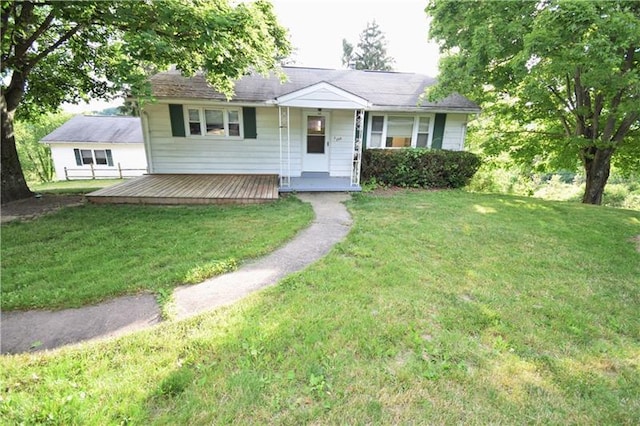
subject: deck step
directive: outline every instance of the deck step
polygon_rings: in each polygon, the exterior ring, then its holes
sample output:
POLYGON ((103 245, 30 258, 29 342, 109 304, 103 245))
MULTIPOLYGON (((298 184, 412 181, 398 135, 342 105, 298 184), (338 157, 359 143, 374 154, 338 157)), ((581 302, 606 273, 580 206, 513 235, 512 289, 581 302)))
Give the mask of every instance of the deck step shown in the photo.
POLYGON ((301 175, 302 178, 329 178, 330 176, 329 172, 302 172, 301 175))

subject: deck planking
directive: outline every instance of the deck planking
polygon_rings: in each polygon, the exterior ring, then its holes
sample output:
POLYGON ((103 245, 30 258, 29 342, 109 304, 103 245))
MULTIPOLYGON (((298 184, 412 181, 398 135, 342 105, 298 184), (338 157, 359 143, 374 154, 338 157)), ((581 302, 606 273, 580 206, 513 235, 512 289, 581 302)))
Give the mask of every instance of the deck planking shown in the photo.
POLYGON ((278 199, 278 180, 276 175, 212 175, 156 174, 142 176, 111 187, 92 192, 86 196, 89 201, 96 203, 160 204, 207 204, 230 203, 259 203, 272 201, 278 199))

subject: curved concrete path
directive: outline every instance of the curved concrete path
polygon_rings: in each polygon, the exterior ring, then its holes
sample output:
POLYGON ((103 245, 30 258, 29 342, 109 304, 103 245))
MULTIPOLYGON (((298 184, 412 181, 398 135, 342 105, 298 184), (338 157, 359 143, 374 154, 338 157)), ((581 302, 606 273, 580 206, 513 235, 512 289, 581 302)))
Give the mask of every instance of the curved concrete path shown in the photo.
MULTIPOLYGON (((343 203, 350 197, 344 193, 298 193, 300 199, 311 204, 315 213, 315 219, 311 226, 302 231, 291 241, 271 254, 243 266, 237 271, 216 277, 197 285, 180 287, 174 291, 175 308, 178 320, 232 303, 259 289, 276 283, 287 275, 300 270, 327 254, 334 245, 345 237, 350 230, 351 218, 343 203)), ((92 339, 113 337, 148 327, 161 322, 160 311, 153 295, 145 295, 120 297, 98 305, 60 311, 32 311, 0 313, 0 352, 4 354, 48 349, 92 339)))

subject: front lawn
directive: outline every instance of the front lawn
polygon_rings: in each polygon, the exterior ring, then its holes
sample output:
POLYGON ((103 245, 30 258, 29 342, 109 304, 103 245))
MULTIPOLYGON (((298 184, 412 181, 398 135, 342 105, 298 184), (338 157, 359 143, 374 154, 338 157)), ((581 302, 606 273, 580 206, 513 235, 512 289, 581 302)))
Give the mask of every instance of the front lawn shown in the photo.
POLYGON ((119 295, 168 289, 184 283, 194 283, 232 267, 236 263, 268 253, 282 244, 310 222, 313 216, 312 208, 292 197, 271 204, 248 206, 177 206, 87 205, 71 208, 28 222, 14 222, 2 226, 2 291, 1 306, 3 310, 74 307, 96 302, 119 295))
POLYGON ((637 424, 640 415, 640 254, 636 245, 640 229, 639 212, 505 196, 443 191, 398 193, 392 196, 360 195, 349 205, 356 221, 351 234, 324 259, 275 286, 224 309, 115 340, 41 354, 3 357, 0 414, 8 423, 107 424, 532 424, 637 424))

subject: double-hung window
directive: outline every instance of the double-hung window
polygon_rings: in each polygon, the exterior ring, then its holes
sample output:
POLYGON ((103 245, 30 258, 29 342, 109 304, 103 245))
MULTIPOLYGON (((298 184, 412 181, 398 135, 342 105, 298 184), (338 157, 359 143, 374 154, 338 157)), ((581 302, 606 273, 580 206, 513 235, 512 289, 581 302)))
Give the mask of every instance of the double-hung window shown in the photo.
POLYGON ((76 161, 76 166, 90 165, 94 164, 97 165, 101 165, 114 166, 112 151, 109 149, 97 149, 93 150, 89 149, 74 149, 74 153, 76 161))
POLYGON ((194 136, 220 138, 241 138, 241 114, 240 109, 221 108, 213 107, 187 107, 186 112, 187 128, 190 136, 194 136))
POLYGON ((371 116, 369 128, 368 148, 374 148, 391 149, 395 148, 418 147, 427 148, 431 146, 432 123, 431 117, 423 115, 419 116, 394 114, 385 115, 381 114, 371 116))

